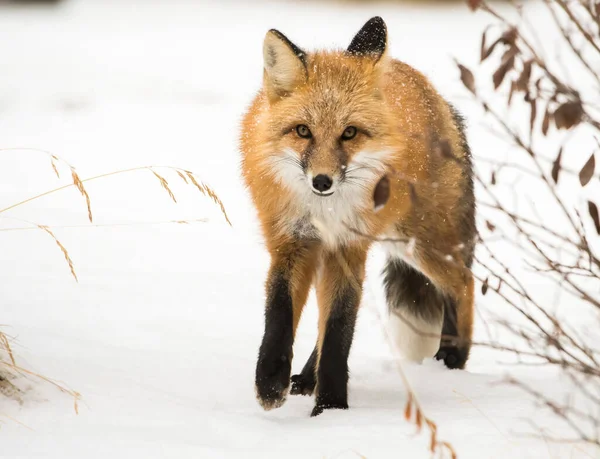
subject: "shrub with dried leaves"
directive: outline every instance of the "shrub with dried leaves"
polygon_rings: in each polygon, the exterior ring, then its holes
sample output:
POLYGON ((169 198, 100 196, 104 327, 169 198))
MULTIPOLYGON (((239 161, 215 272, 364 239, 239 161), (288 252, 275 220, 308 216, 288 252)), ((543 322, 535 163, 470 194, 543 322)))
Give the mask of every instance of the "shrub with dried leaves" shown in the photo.
MULTIPOLYGON (((600 447, 600 416, 597 409, 600 404, 600 271, 600 221, 597 204, 598 195, 591 196, 586 192, 600 180, 595 158, 600 150, 600 108, 597 103, 600 86, 600 1, 545 0, 539 5, 536 17, 520 4, 515 4, 513 14, 499 11, 485 1, 468 1, 470 8, 486 14, 494 21, 482 34, 480 49, 481 67, 477 73, 458 62, 458 75, 473 99, 485 113, 485 124, 510 146, 514 161, 490 161, 488 176, 478 175, 477 180, 481 193, 479 206, 487 213, 486 231, 482 233, 478 263, 485 273, 480 276, 482 295, 494 294, 521 320, 515 321, 501 318, 496 321, 509 340, 501 341, 494 339, 479 344, 513 354, 521 364, 554 366, 574 385, 579 402, 554 400, 548 395, 513 378, 509 382, 522 388, 564 423, 567 434, 554 437, 544 434, 546 440, 583 441, 600 447), (559 314, 544 293, 518 275, 516 266, 505 260, 494 246, 498 241, 514 249, 540 282, 552 282, 563 301, 568 302, 568 314, 559 314), (521 207, 507 203, 505 181, 517 177, 533 191, 527 213, 521 207), (549 22, 565 52, 554 59, 548 58, 541 36, 549 22), (592 330, 582 328, 581 321, 597 321, 592 330), (581 151, 581 140, 595 146, 592 150, 581 151), (547 22, 539 16, 539 8, 547 15, 547 22), (493 71, 486 70, 493 62, 493 71), (525 112, 528 118, 518 116, 525 112)), ((523 202, 523 195, 514 197, 516 202, 523 202)))

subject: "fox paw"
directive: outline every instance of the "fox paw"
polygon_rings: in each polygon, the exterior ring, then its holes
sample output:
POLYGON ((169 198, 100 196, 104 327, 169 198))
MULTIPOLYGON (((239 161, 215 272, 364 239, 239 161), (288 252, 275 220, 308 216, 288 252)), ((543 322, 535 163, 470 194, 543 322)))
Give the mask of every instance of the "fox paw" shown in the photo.
POLYGON ((256 370, 255 389, 258 402, 266 411, 282 406, 286 399, 289 388, 291 368, 291 363, 289 358, 283 355, 278 357, 269 359, 265 358, 259 359, 256 370))
POLYGON ((315 378, 310 376, 305 375, 301 373, 302 374, 293 375, 291 378, 291 387, 290 394, 295 395, 312 395, 315 387, 315 378))
POLYGON ((463 349, 458 347, 450 346, 442 346, 438 351, 434 357, 438 360, 442 360, 447 368, 452 369, 464 369, 469 353, 469 349, 463 349))
POLYGON ((321 414, 326 410, 336 409, 340 409, 347 410, 348 408, 348 404, 343 402, 335 403, 317 403, 313 409, 310 417, 315 417, 321 414))

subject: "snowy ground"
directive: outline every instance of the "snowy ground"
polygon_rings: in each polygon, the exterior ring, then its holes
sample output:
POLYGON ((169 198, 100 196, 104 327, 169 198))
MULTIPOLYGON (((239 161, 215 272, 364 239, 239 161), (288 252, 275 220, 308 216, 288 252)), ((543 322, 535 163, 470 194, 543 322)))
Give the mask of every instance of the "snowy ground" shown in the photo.
MULTIPOLYGON (((143 165, 179 166, 197 172, 222 198, 234 227, 228 227, 217 207, 167 170, 162 170, 179 201, 175 206, 150 172, 140 171, 87 183, 94 214, 96 227, 87 224, 84 200, 73 187, 3 213, 0 228, 28 226, 13 217, 51 226, 73 259, 80 283, 73 280, 59 250, 48 235, 38 230, 2 231, 0 239, 0 308, 3 331, 17 339, 12 345, 22 367, 62 381, 83 395, 78 416, 69 397, 48 384, 22 380, 17 383, 26 390, 23 403, 0 399, 0 457, 115 457, 182 458, 193 457, 428 458, 428 440, 402 419, 406 396, 377 315, 383 308, 378 276, 379 256, 374 254, 351 356, 350 410, 309 418, 313 401, 305 397, 291 398, 280 410, 264 413, 254 399, 253 381, 255 360, 263 326, 263 281, 269 261, 261 243, 254 214, 239 178, 236 142, 239 117, 260 83, 262 38, 267 29, 277 27, 302 46, 344 46, 367 18, 379 13, 389 25, 391 53, 424 71, 447 97, 469 114, 453 61, 454 55, 469 65, 476 61, 484 17, 471 15, 462 4, 433 7, 387 3, 362 7, 350 2, 231 2, 112 0, 95 1, 72 0, 55 9, 0 6, 0 148, 27 147, 49 150, 76 166, 81 178, 143 165), (185 225, 159 222, 208 218, 208 222, 185 225)), ((567 389, 550 371, 500 367, 486 350, 474 349, 467 371, 449 371, 436 361, 404 367, 429 417, 438 423, 440 438, 450 441, 461 458, 557 458, 599 457, 577 445, 558 446, 519 435, 537 410, 522 392, 497 383, 508 371, 539 388, 558 393, 567 389)), ((46 156, 36 151, 0 150, 0 209, 69 181, 67 168, 57 180, 46 156)), ((316 307, 312 296, 296 341, 294 370, 300 370, 315 341, 316 307)), ((493 155, 487 135, 474 121, 470 136, 475 152, 493 155)))

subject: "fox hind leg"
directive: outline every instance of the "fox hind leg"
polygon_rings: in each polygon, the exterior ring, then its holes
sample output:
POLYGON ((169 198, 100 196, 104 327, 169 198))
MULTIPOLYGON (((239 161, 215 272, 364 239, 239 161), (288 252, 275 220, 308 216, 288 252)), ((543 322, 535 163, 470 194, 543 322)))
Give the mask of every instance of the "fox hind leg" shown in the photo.
POLYGON ((469 357, 473 330, 474 311, 473 300, 473 278, 469 277, 464 288, 465 292, 456 300, 451 297, 447 297, 444 306, 443 338, 441 342, 440 348, 436 355, 436 359, 443 360, 446 366, 451 369, 463 369, 469 357))
MULTIPOLYGON (((436 355, 437 360, 443 360, 446 366, 451 369, 463 369, 469 357, 473 333, 474 311, 474 279, 468 265, 455 260, 441 259, 432 252, 424 250, 420 255, 420 267, 425 275, 434 283, 438 291, 442 293, 442 303, 444 307, 444 315, 440 348, 436 355)), ((449 250, 439 250, 443 253, 449 253, 449 250)))
POLYGON ((292 385, 290 390, 290 394, 295 395, 312 395, 316 384, 316 367, 318 355, 318 349, 315 347, 300 373, 291 377, 292 385))

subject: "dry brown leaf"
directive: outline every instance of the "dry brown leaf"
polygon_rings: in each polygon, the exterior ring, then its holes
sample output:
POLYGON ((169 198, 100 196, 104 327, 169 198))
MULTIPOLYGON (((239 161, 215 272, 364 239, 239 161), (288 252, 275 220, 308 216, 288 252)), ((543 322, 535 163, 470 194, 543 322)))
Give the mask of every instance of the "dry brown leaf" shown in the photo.
POLYGON ((545 112, 543 120, 541 129, 544 136, 546 136, 549 129, 551 115, 549 109, 549 105, 548 105, 545 112))
POLYGON ((595 169, 595 157, 593 152, 588 160, 582 168, 579 173, 579 180, 582 187, 586 186, 589 182, 593 176, 595 169))
POLYGON ((487 27, 482 34, 480 49, 480 62, 482 62, 489 56, 488 51, 486 47, 486 39, 487 31, 487 27))
POLYGON ((494 73, 493 76, 493 82, 496 90, 501 84, 503 82, 506 75, 514 66, 515 61, 516 49, 515 47, 511 47, 504 55, 502 59, 502 63, 494 73))
POLYGON ((483 60, 487 59, 492 53, 496 47, 500 44, 509 45, 507 46, 513 47, 515 46, 518 35, 516 28, 510 28, 504 32, 501 36, 486 49, 483 55, 483 60))
POLYGON ((516 28, 515 27, 511 27, 503 33, 499 40, 502 44, 508 45, 512 47, 515 46, 517 38, 518 38, 518 32, 516 28))
POLYGON ((536 101, 535 99, 531 99, 529 103, 530 103, 531 110, 530 117, 530 134, 532 134, 537 114, 537 106, 536 101))
POLYGON ((554 162, 553 161, 553 165, 551 173, 552 178, 555 183, 558 183, 559 174, 561 167, 561 160, 563 151, 563 147, 561 147, 557 156, 554 162))
POLYGON ((588 201, 588 210, 591 217, 594 223, 597 232, 600 236, 600 220, 598 208, 594 202, 590 201, 588 201))
POLYGON ((533 61, 528 59, 523 65, 523 69, 516 83, 518 91, 527 91, 530 78, 532 69, 532 65, 533 61))
POLYGON ((517 88, 517 86, 516 82, 512 81, 511 84, 508 96, 507 105, 510 106, 513 98, 513 96, 517 88))
POLYGON ((467 3, 471 11, 476 11, 480 6, 482 2, 482 0, 467 0, 467 3))
POLYGON ((574 101, 570 102, 567 102, 558 107, 553 114, 555 125, 557 129, 568 129, 579 124, 583 118, 584 112, 583 107, 580 101, 574 101))
POLYGON ((380 181, 377 184, 374 190, 374 211, 377 212, 383 208, 387 203, 389 199, 390 195, 390 183, 389 179, 387 175, 382 177, 380 181))
POLYGON ((457 65, 460 71, 460 78, 463 84, 468 90, 474 94, 476 94, 475 79, 473 74, 468 68, 457 62, 457 65))
POLYGON ((480 61, 482 62, 486 60, 493 52, 497 45, 501 43, 503 39, 499 38, 488 47, 486 46, 487 42, 487 33, 490 26, 487 26, 482 35, 480 51, 480 61))
POLYGON ((481 289, 482 295, 484 295, 485 296, 488 290, 489 285, 488 282, 488 278, 486 278, 483 283, 481 289))

